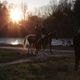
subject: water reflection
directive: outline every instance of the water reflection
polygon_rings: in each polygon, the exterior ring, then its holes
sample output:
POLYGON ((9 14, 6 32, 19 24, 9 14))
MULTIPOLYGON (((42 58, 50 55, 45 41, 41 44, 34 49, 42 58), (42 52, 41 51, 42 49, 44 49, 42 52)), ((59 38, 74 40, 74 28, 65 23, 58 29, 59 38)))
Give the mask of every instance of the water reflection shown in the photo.
POLYGON ((13 41, 12 40, 10 44, 14 45, 18 45, 19 43, 19 41, 17 40, 13 41))
POLYGON ((23 44, 23 38, 0 38, 0 44, 9 44, 14 45, 23 44))

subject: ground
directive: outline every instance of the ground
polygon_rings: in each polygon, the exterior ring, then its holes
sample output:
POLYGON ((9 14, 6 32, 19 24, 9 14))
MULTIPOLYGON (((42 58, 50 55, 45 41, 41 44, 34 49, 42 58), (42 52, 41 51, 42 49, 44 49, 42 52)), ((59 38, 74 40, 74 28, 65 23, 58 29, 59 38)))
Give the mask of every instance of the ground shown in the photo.
POLYGON ((51 53, 51 56, 48 56, 50 55, 48 51, 46 51, 44 52, 49 55, 44 55, 46 56, 44 57, 45 56, 41 55, 42 51, 38 56, 32 56, 32 57, 26 54, 24 54, 14 51, 9 51, 5 50, 7 51, 4 50, 4 52, 1 48, 0 53, 0 65, 1 63, 0 68, 0 80, 6 80, 4 79, 9 80, 80 80, 80 68, 77 73, 74 69, 74 60, 75 62, 74 55, 74 51, 72 50, 54 50, 52 55, 51 53), (19 62, 15 63, 14 61, 19 61, 19 62), (23 60, 23 62, 20 62, 21 61, 19 60, 23 60), (29 61, 24 61, 26 60, 31 60, 29 61), (13 62, 13 64, 10 63, 13 62), (39 58, 36 58, 37 57, 39 58), (44 58, 46 59, 43 59, 44 58))

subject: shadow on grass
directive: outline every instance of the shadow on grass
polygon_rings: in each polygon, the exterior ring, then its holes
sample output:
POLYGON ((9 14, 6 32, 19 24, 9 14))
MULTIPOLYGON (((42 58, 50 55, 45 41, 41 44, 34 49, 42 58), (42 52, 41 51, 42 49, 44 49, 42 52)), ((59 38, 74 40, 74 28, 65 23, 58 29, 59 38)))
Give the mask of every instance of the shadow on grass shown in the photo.
MULTIPOLYGON (((75 76, 74 69, 73 71, 74 65, 74 61, 73 56, 71 59, 71 57, 69 58, 56 58, 47 60, 47 61, 35 63, 24 63, 12 65, 4 66, 5 67, 0 67, 0 80, 6 80, 4 79, 9 80, 28 80, 26 79, 31 80, 76 80, 77 77, 79 77, 80 79, 79 74, 75 76)), ((79 80, 78 78, 77 80, 79 80)))

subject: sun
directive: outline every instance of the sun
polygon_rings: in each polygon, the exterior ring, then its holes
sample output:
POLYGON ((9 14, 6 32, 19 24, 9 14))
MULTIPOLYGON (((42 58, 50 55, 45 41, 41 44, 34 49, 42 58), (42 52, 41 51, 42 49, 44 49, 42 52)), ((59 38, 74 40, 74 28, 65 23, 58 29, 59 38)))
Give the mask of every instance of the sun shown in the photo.
POLYGON ((11 9, 10 12, 10 20, 13 22, 17 22, 17 23, 23 19, 23 15, 21 10, 17 8, 15 9, 11 9))

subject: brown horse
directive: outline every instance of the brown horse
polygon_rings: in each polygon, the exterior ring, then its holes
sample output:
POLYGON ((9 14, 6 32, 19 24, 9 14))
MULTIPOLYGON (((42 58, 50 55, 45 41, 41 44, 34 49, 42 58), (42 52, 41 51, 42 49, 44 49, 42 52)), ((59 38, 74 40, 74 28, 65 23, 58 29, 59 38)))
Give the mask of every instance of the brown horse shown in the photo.
POLYGON ((36 45, 37 54, 38 52, 41 48, 41 46, 44 50, 45 49, 49 46, 49 50, 51 54, 52 52, 52 47, 51 43, 54 36, 54 33, 50 32, 48 34, 43 37, 40 38, 37 42, 37 47, 36 45))

